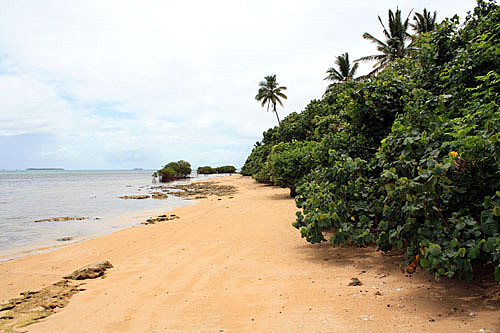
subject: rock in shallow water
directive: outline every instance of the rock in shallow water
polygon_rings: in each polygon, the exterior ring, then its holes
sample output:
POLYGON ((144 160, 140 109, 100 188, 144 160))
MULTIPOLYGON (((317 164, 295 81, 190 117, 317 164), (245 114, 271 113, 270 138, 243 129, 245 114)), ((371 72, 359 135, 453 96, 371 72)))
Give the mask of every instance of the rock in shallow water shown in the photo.
POLYGON ((147 199, 151 197, 148 195, 124 195, 126 196, 121 196, 118 198, 123 199, 147 199))
POLYGON ((84 217, 73 217, 68 216, 64 217, 55 217, 46 219, 38 220, 33 221, 36 223, 43 222, 60 221, 80 220, 84 220, 88 218, 84 217))
POLYGON ((153 192, 152 194, 152 198, 155 199, 166 199, 168 198, 168 194, 160 192, 153 192))

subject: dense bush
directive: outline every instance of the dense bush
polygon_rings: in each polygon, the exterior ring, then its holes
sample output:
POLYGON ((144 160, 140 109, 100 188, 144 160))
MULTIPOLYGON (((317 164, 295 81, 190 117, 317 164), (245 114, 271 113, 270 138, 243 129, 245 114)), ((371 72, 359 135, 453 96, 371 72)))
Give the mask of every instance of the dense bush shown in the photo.
POLYGON ((290 197, 296 197, 296 186, 301 183, 302 178, 306 175, 315 167, 316 161, 313 152, 317 144, 316 142, 308 141, 297 141, 295 140, 291 142, 283 142, 273 146, 272 150, 268 158, 269 171, 270 175, 270 180, 277 185, 290 188, 290 197))
POLYGON ((192 170, 191 169, 191 164, 183 160, 180 160, 176 162, 171 162, 166 165, 161 169, 157 171, 157 173, 160 179, 160 182, 167 182, 186 177, 190 175, 192 170))
POLYGON ((241 170, 258 180, 284 186, 297 185, 296 204, 301 208, 294 225, 309 242, 315 243, 329 240, 333 245, 354 244, 361 246, 376 244, 383 252, 403 247, 407 263, 419 266, 436 277, 445 276, 471 280, 476 266, 485 265, 493 268, 496 279, 500 281, 500 75, 500 8, 494 1, 478 1, 478 5, 460 26, 457 17, 446 20, 433 32, 423 34, 415 41, 413 59, 404 58, 394 61, 373 78, 336 84, 322 100, 311 102, 304 112, 291 114, 279 126, 265 132, 262 142, 257 143, 241 170))
POLYGON ((229 165, 225 165, 227 166, 222 166, 214 168, 209 166, 203 166, 198 168, 197 171, 198 174, 218 174, 231 173, 235 173, 236 171, 236 167, 229 165))
POLYGON ((203 167, 198 167, 197 172, 199 174, 212 174, 216 173, 216 170, 213 168, 209 166, 201 166, 203 167))
POLYGON ((236 167, 229 165, 225 165, 227 166, 223 166, 217 167, 215 169, 216 173, 220 174, 227 173, 235 173, 236 171, 236 167))
POLYGON ((267 160, 267 158, 272 148, 272 144, 262 144, 259 142, 257 142, 254 147, 251 153, 248 157, 244 165, 241 169, 240 174, 247 176, 253 176, 257 174, 264 166, 267 160))

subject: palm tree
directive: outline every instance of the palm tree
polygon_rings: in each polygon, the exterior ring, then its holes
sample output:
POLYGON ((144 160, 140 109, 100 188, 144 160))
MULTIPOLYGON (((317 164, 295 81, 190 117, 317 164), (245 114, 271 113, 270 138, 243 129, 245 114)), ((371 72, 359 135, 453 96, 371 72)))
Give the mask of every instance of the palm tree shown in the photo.
POLYGON ((352 66, 349 60, 349 56, 347 52, 335 58, 335 63, 339 69, 332 67, 325 72, 329 75, 323 80, 334 81, 327 88, 326 93, 336 84, 340 82, 351 81, 354 77, 360 63, 355 62, 352 66))
POLYGON ((431 17, 431 13, 424 8, 423 13, 416 13, 413 19, 415 22, 415 24, 410 24, 417 34, 429 32, 435 30, 436 26, 437 11, 434 11, 433 15, 431 17))
POLYGON ((280 97, 287 100, 287 96, 282 93, 282 90, 286 90, 287 88, 283 86, 279 87, 276 81, 276 75, 270 75, 263 78, 266 80, 259 82, 259 89, 255 99, 261 102, 261 106, 264 107, 267 103, 267 112, 272 104, 273 109, 272 110, 276 115, 279 126, 280 122, 276 108, 277 101, 282 107, 284 105, 280 99, 280 97))
POLYGON ((383 33, 387 41, 384 42, 374 37, 370 34, 366 32, 363 34, 363 38, 369 40, 377 45, 377 50, 381 53, 376 55, 366 56, 358 59, 355 61, 377 61, 373 67, 376 68, 369 74, 374 74, 382 69, 390 62, 396 59, 406 57, 414 50, 405 43, 411 39, 411 35, 407 32, 409 23, 409 14, 406 20, 402 21, 401 16, 401 12, 398 8, 395 13, 391 10, 388 11, 388 29, 384 24, 379 15, 378 18, 383 28, 383 33))

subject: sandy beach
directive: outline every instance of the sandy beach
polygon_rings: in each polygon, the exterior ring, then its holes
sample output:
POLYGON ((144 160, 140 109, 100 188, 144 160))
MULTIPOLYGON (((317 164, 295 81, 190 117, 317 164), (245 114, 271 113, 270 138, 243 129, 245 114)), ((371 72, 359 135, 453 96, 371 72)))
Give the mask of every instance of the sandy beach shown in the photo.
POLYGON ((295 218, 296 206, 288 190, 260 184, 248 177, 234 175, 214 180, 219 184, 236 186, 237 193, 227 196, 212 196, 172 212, 181 218, 167 222, 130 228, 54 251, 0 263, 0 303, 5 303, 22 292, 38 290, 58 281, 72 271, 95 261, 108 260, 114 267, 106 272, 105 278, 84 280, 83 290, 72 296, 67 306, 50 316, 22 329, 31 332, 344 332, 478 332, 500 332, 500 290, 498 284, 490 281, 478 281, 469 285, 459 281, 434 281, 432 276, 418 271, 411 276, 401 271, 402 256, 384 255, 371 248, 334 248, 327 244, 312 245, 307 243, 291 225, 295 218), (359 279, 360 285, 349 286, 353 278, 359 279))

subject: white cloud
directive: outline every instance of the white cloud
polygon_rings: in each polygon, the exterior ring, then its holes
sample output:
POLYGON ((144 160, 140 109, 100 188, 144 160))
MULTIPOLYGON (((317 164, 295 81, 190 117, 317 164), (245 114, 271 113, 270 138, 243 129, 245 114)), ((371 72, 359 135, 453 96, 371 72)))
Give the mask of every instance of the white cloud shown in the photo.
POLYGON ((266 74, 277 74, 279 83, 288 87, 286 107, 278 110, 281 117, 293 111, 302 111, 310 100, 321 96, 326 85, 323 79, 335 56, 348 51, 353 59, 374 52, 374 47, 360 37, 363 32, 369 31, 376 35, 380 30, 376 15, 385 18, 388 8, 400 7, 405 13, 414 8, 419 12, 423 7, 439 11, 439 18, 472 9, 476 1, 440 1, 311 1, 159 1, 36 1, 0 0, 0 136, 43 132, 55 137, 49 148, 39 152, 43 157, 72 155, 67 167, 133 167, 143 159, 145 167, 154 167, 176 158, 192 159, 200 162, 215 158, 240 166, 262 132, 276 123, 275 116, 264 111, 254 99, 258 83, 266 74))

